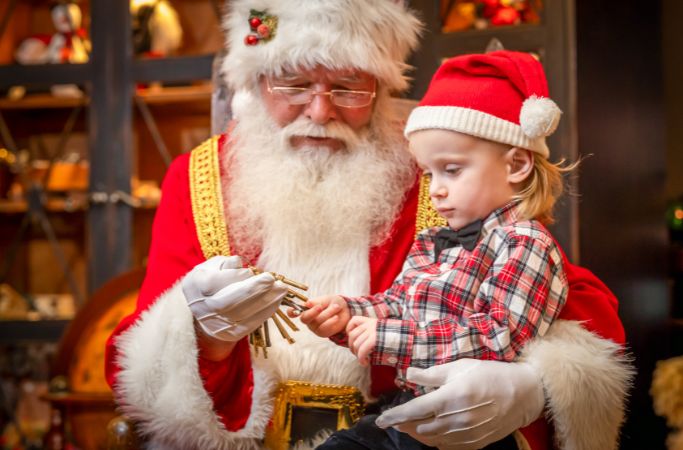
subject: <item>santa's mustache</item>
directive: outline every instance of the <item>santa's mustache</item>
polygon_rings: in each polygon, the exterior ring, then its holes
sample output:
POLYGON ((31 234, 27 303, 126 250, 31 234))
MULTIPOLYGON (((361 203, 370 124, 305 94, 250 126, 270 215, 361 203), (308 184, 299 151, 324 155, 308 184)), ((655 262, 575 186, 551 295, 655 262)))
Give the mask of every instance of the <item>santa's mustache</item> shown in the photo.
POLYGON ((306 136, 320 138, 331 138, 336 139, 344 143, 347 149, 351 149, 358 145, 366 132, 365 129, 355 130, 345 123, 338 121, 331 121, 323 125, 314 123, 307 117, 301 116, 293 122, 285 126, 281 130, 282 143, 285 147, 289 146, 290 139, 295 136, 306 136))

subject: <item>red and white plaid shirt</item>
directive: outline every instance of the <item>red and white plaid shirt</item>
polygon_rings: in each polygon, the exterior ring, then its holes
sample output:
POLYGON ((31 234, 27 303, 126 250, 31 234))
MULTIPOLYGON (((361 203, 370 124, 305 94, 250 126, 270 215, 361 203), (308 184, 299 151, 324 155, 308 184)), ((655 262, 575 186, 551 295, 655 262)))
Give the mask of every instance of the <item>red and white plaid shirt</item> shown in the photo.
POLYGON ((435 263, 434 237, 440 228, 432 228, 419 233, 405 261, 402 272, 387 291, 367 296, 346 299, 352 314, 378 318, 376 347, 371 355, 371 363, 397 367, 397 386, 410 387, 419 395, 427 391, 404 381, 408 366, 425 368, 463 358, 512 361, 531 338, 544 335, 553 321, 559 314, 567 298, 568 286, 559 249, 546 228, 538 221, 517 221, 517 203, 513 202, 492 213, 483 223, 480 240, 471 252, 459 246, 443 250, 435 263))

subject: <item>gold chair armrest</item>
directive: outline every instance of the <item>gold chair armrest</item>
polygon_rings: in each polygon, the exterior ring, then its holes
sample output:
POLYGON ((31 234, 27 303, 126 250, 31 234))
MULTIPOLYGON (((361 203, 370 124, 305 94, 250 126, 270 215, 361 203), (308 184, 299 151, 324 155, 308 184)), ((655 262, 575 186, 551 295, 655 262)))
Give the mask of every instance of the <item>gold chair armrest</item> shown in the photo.
POLYGON ((136 434, 134 424, 125 417, 123 416, 117 416, 110 421, 107 426, 107 450, 135 450, 140 448, 140 442, 136 434))

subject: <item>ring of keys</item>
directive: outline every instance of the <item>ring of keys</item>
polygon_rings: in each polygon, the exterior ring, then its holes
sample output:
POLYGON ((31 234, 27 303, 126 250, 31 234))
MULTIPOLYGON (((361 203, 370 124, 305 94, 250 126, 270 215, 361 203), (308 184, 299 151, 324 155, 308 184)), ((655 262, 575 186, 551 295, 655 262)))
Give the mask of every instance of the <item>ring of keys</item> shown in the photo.
MULTIPOLYGON (((272 272, 270 272, 275 279, 292 287, 287 289, 287 293, 280 304, 292 308, 300 313, 308 309, 304 304, 308 301, 307 297, 292 288, 304 291, 308 291, 308 286, 288 279, 282 275, 272 272)), ((249 342, 253 347, 256 355, 262 350, 264 358, 267 358, 267 348, 271 346, 269 326, 268 319, 263 324, 250 333, 249 338, 249 342)), ((285 325, 293 331, 300 331, 294 323, 278 306, 275 312, 270 318, 273 322, 281 335, 285 340, 291 344, 296 342, 290 335, 285 327, 285 325)), ((255 274, 259 274, 264 271, 250 265, 249 269, 255 274)))

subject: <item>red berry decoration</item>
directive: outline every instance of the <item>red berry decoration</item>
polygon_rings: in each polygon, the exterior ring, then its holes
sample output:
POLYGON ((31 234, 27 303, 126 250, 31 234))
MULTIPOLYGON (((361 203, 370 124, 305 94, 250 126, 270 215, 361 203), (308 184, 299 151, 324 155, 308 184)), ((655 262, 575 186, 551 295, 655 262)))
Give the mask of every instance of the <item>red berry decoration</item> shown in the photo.
POLYGON ((250 17, 249 23, 252 30, 254 30, 262 24, 262 20, 258 17, 252 17, 251 19, 250 17))
POLYGON ((259 40, 257 36, 253 34, 250 34, 245 37, 245 44, 251 46, 255 45, 257 44, 259 40))
POLYGON ((257 27, 257 34, 262 38, 267 39, 270 35, 270 29, 267 24, 262 24, 257 27))

